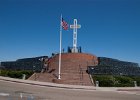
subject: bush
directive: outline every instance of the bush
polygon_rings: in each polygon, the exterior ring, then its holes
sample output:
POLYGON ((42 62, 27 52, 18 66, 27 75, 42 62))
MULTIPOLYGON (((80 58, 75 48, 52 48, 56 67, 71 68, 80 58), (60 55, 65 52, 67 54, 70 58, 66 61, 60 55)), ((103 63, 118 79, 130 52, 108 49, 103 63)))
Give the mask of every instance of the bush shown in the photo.
POLYGON ((17 78, 22 79, 24 73, 26 75, 26 79, 30 77, 33 73, 32 71, 24 71, 26 70, 22 71, 18 71, 8 70, 1 70, 0 76, 10 77, 13 78, 17 78))
POLYGON ((102 87, 130 87, 134 86, 134 81, 137 81, 137 85, 140 86, 140 77, 132 77, 134 78, 127 76, 120 76, 106 75, 93 75, 93 78, 94 82, 97 81, 99 81, 99 86, 102 87))
POLYGON ((137 82, 137 86, 140 86, 140 76, 134 76, 130 78, 134 79, 133 80, 137 82))
POLYGON ((114 76, 114 77, 116 81, 116 82, 115 86, 118 87, 130 87, 134 86, 134 80, 132 78, 125 76, 114 76))
POLYGON ((104 75, 94 75, 93 77, 95 83, 95 81, 99 81, 99 86, 104 87, 113 87, 115 82, 114 77, 112 76, 106 75, 102 76, 104 75))

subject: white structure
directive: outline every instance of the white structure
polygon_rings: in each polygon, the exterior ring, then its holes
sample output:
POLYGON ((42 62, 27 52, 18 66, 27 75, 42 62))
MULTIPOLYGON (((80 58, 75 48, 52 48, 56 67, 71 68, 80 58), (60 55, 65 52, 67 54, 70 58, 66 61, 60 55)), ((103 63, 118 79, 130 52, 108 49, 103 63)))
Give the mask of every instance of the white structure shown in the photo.
POLYGON ((77 53, 78 52, 77 45, 77 29, 82 27, 80 26, 82 25, 77 25, 77 19, 74 19, 74 25, 70 25, 70 28, 73 29, 73 46, 72 51, 73 53, 77 53))

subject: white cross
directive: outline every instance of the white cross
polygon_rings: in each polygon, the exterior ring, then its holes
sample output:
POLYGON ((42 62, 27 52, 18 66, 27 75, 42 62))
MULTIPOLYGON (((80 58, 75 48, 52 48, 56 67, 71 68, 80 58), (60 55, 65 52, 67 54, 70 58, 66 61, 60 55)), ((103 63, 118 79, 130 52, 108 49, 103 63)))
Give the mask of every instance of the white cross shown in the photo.
POLYGON ((70 28, 74 29, 73 30, 73 46, 74 52, 76 52, 77 46, 77 29, 82 27, 80 26, 82 25, 77 25, 77 19, 74 19, 74 25, 70 25, 70 28))

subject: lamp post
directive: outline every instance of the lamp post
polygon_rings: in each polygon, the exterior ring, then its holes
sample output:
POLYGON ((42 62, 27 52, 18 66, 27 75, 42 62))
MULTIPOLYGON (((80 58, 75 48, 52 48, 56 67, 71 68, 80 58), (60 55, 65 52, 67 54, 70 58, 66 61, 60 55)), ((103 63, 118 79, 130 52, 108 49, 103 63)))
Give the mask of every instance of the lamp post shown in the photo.
POLYGON ((41 63, 41 70, 43 67, 43 62, 44 58, 42 57, 43 58, 39 58, 39 60, 41 63))
POLYGON ((36 66, 33 66, 33 71, 35 75, 35 81, 36 79, 36 66))
POLYGON ((44 72, 45 68, 44 70, 44 64, 43 66, 44 62, 44 58, 43 57, 38 60, 41 62, 41 72, 44 72))

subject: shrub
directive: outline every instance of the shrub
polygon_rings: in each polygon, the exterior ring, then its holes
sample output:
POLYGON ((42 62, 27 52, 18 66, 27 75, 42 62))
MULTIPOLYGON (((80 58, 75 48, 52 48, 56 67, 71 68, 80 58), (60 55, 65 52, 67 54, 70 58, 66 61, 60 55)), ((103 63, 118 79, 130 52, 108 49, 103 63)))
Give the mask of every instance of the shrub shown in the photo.
POLYGON ((94 75, 93 77, 95 83, 95 81, 99 81, 99 86, 104 87, 113 87, 115 82, 114 77, 112 76, 106 75, 102 76, 104 75, 94 75))
POLYGON ((134 86, 134 81, 136 81, 137 81, 139 87, 140 82, 140 78, 135 78, 136 79, 134 80, 135 79, 130 77, 128 76, 120 76, 106 75, 93 75, 93 78, 94 82, 97 81, 99 81, 99 86, 102 87, 130 87, 134 86))
POLYGON ((1 75, 2 76, 14 78, 18 78, 21 79, 24 73, 26 75, 26 79, 30 77, 33 73, 32 71, 28 71, 24 70, 25 71, 21 71, 7 70, 1 70, 0 76, 1 75))
POLYGON ((134 76, 130 78, 134 79, 133 80, 137 82, 137 86, 140 86, 140 76, 134 76))
POLYGON ((116 81, 116 82, 115 86, 118 87, 130 87, 134 86, 134 84, 133 79, 127 76, 114 76, 114 77, 116 81))

